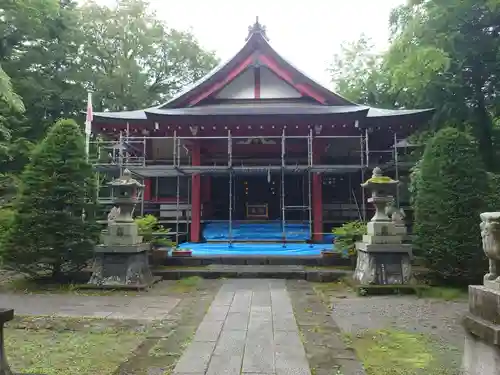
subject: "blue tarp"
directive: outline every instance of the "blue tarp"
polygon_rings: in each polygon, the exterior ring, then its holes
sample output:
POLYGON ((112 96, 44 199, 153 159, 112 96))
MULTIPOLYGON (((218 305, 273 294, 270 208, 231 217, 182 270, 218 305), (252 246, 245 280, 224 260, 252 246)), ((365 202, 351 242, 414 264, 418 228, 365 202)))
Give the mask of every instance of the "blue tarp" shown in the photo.
MULTIPOLYGON (((282 223, 278 222, 258 223, 242 223, 234 222, 232 225, 232 241, 283 241, 282 223)), ((207 223, 204 228, 203 235, 206 241, 229 241, 229 223, 207 223)), ((285 237, 287 241, 306 241, 310 239, 309 224, 285 224, 285 237)))
POLYGON ((263 244, 241 243, 235 243, 231 245, 227 243, 184 243, 178 246, 181 249, 188 249, 192 250, 192 256, 198 257, 209 256, 234 256, 249 255, 254 256, 258 255, 265 256, 320 256, 322 250, 332 250, 334 246, 326 244, 289 243, 285 245, 277 243, 263 244))

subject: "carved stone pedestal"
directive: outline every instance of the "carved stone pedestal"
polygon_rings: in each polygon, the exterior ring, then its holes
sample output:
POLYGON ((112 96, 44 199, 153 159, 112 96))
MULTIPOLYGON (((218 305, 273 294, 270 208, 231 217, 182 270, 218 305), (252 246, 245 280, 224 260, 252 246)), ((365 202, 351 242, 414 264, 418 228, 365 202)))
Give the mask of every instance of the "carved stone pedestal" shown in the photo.
POLYGON ((151 272, 149 265, 149 256, 148 251, 151 245, 147 244, 141 244, 132 246, 104 246, 96 248, 95 253, 93 269, 93 273, 89 281, 88 285, 98 287, 116 287, 140 289, 149 287, 155 280, 151 272))
POLYGON ((357 262, 354 274, 354 280, 364 285, 373 284, 387 285, 406 284, 410 282, 411 278, 411 245, 402 243, 403 236, 397 233, 396 225, 393 222, 387 221, 385 222, 369 222, 367 228, 367 234, 363 236, 363 241, 356 243, 357 255, 357 262))
POLYGON ((480 214, 482 221, 480 226, 483 245, 483 249, 489 260, 489 271, 484 277, 484 285, 469 285, 469 311, 463 319, 463 324, 466 330, 466 336, 464 349, 463 370, 466 375, 500 375, 500 255, 500 211, 480 214))
POLYGON ((464 348, 463 370, 466 375, 500 375, 500 291, 490 289, 484 286, 469 286, 469 313, 464 317, 463 324, 466 330, 466 336, 464 348))

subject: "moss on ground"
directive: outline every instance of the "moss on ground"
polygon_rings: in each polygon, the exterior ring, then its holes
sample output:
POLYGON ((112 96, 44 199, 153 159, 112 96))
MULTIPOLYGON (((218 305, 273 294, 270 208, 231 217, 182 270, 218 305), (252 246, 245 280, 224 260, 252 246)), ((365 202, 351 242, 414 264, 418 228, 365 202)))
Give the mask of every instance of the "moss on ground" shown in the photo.
POLYGON ((146 326, 136 322, 105 321, 101 319, 75 319, 44 317, 21 317, 8 324, 5 329, 5 343, 9 364, 14 371, 25 373, 42 373, 47 375, 86 374, 111 374, 131 353, 145 338, 148 330, 146 326))
POLYGON ((211 283, 199 276, 193 276, 177 280, 164 280, 154 285, 147 290, 143 290, 105 289, 101 290, 97 289, 89 289, 80 284, 68 283, 58 283, 48 280, 38 280, 22 278, 13 279, 0 284, 0 292, 31 294, 69 294, 85 296, 122 296, 159 295, 171 295, 187 293, 192 291, 205 289, 211 283))
POLYGON ((181 299, 179 303, 169 314, 167 319, 152 322, 132 320, 83 318, 71 318, 48 316, 18 316, 6 325, 5 334, 7 358, 14 372, 53 375, 79 374, 84 375, 139 375, 156 373, 169 374, 192 338, 198 326, 210 305, 221 284, 220 280, 204 280, 200 278, 189 278, 165 283, 157 288, 156 293, 178 294, 181 299))
POLYGON ((345 337, 345 341, 349 342, 349 346, 355 349, 358 358, 362 361, 368 375, 418 375, 422 374, 431 375, 458 375, 458 370, 443 365, 439 350, 436 350, 438 343, 434 341, 424 334, 412 333, 399 330, 379 330, 377 331, 367 331, 362 334, 355 336, 345 337))
POLYGON ((174 292, 181 293, 185 293, 190 292, 196 290, 204 283, 204 279, 202 277, 196 276, 190 276, 192 277, 182 278, 184 279, 175 280, 168 290, 170 290, 174 292))
POLYGON ((354 288, 351 279, 347 277, 335 282, 319 283, 312 283, 314 292, 317 294, 320 299, 327 307, 332 308, 332 298, 344 298, 349 295, 354 295, 354 288))

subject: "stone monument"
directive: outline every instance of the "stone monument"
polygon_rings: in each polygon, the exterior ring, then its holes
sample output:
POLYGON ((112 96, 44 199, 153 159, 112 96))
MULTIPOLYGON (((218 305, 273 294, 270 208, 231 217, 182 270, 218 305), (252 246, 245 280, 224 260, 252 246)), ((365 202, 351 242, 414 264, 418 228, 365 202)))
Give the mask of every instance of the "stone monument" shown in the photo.
POLYGON ((93 272, 88 284, 97 287, 118 287, 145 288, 151 285, 154 281, 149 265, 148 252, 151 247, 149 243, 143 243, 142 236, 138 236, 138 228, 132 216, 133 211, 138 200, 137 198, 144 186, 132 178, 130 170, 126 169, 121 177, 109 183, 113 192, 115 206, 108 216, 108 228, 102 232, 101 239, 102 244, 95 247, 95 254, 93 272))
POLYGON ((394 200, 391 194, 395 191, 399 182, 382 175, 381 169, 376 167, 371 178, 361 185, 365 189, 371 191, 371 197, 367 200, 375 206, 375 214, 367 226, 367 233, 363 236, 362 241, 356 243, 357 255, 357 263, 353 278, 362 285, 375 284, 406 284, 410 282, 411 276, 411 265, 412 249, 410 244, 403 243, 406 233, 406 228, 402 220, 401 210, 394 210, 391 218, 387 215, 386 210, 388 204, 394 200))
POLYGON ((500 212, 487 212, 480 215, 482 221, 480 225, 483 248, 489 262, 489 269, 483 280, 483 285, 469 285, 469 312, 464 316, 463 324, 466 330, 466 335, 464 348, 463 369, 466 375, 500 375, 500 212))

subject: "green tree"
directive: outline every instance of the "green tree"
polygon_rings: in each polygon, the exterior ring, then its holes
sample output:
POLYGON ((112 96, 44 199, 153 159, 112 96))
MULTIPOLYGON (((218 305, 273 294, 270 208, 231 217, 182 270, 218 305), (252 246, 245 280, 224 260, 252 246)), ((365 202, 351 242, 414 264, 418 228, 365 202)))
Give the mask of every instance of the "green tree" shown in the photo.
POLYGON ((347 42, 342 44, 340 53, 336 54, 333 61, 328 70, 331 75, 335 90, 348 99, 354 102, 361 104, 393 108, 396 105, 394 101, 395 97, 389 95, 389 77, 384 70, 385 69, 383 55, 376 52, 370 38, 363 34, 359 39, 353 42, 347 42))
POLYGON ((3 89, 9 83, 0 72, 0 96, 16 92, 27 108, 24 114, 7 106, 0 100, 0 113, 6 136, 11 136, 11 142, 4 142, 5 147, 0 150, 0 173, 19 173, 27 161, 33 145, 45 135, 48 128, 59 118, 72 118, 83 126, 83 110, 85 110, 88 89, 94 90, 94 110, 121 110, 148 107, 164 100, 209 71, 218 62, 213 53, 205 51, 191 33, 168 28, 148 7, 145 2, 137 0, 122 0, 114 7, 101 6, 91 2, 80 4, 73 0, 8 0, 0 3, 0 13, 4 22, 0 23, 0 63, 10 81, 13 91, 3 89))
POLYGON ((111 8, 91 2, 81 8, 79 27, 83 34, 84 43, 80 52, 82 70, 78 80, 94 91, 94 103, 97 110, 134 110, 158 104, 201 77, 214 68, 218 61, 213 52, 207 52, 200 45, 192 33, 169 28, 148 6, 144 0, 121 0, 116 6, 111 8))
POLYGON ((478 151, 477 144, 473 138, 453 128, 446 128, 439 131, 426 147, 423 157, 419 165, 414 208, 415 221, 414 228, 414 243, 416 250, 422 254, 428 267, 436 278, 463 283, 478 282, 485 269, 485 258, 481 248, 480 232, 478 228, 479 215, 486 207, 489 194, 488 177, 478 151))
POLYGON ((98 228, 94 220, 95 204, 95 190, 94 177, 91 167, 86 160, 84 138, 78 125, 72 120, 61 120, 52 127, 45 138, 33 151, 30 162, 22 173, 18 196, 13 205, 15 212, 10 230, 5 235, 2 258, 6 266, 33 275, 51 275, 55 277, 82 268, 92 256, 94 245, 98 236, 98 228), (87 217, 83 221, 82 214, 85 210, 87 217))
MULTIPOLYGON (((350 79, 346 93, 361 93, 361 101, 369 104, 409 108, 435 107, 436 111, 430 127, 435 130, 451 125, 471 132, 478 141, 483 160, 488 170, 495 170, 499 164, 495 152, 494 119, 499 117, 500 105, 500 77, 498 73, 500 67, 498 30, 500 26, 499 0, 466 0, 458 2, 451 0, 413 0, 393 10, 390 21, 391 45, 387 52, 374 57, 369 55, 369 45, 357 42, 359 54, 354 58, 377 62, 372 69, 368 63, 368 73, 357 74, 355 63, 339 81, 350 79), (365 92, 373 91, 374 86, 377 91, 376 100, 364 101, 365 92)), ((341 58, 348 63, 353 55, 344 53, 341 58)), ((350 53, 357 49, 351 48, 350 53)))

